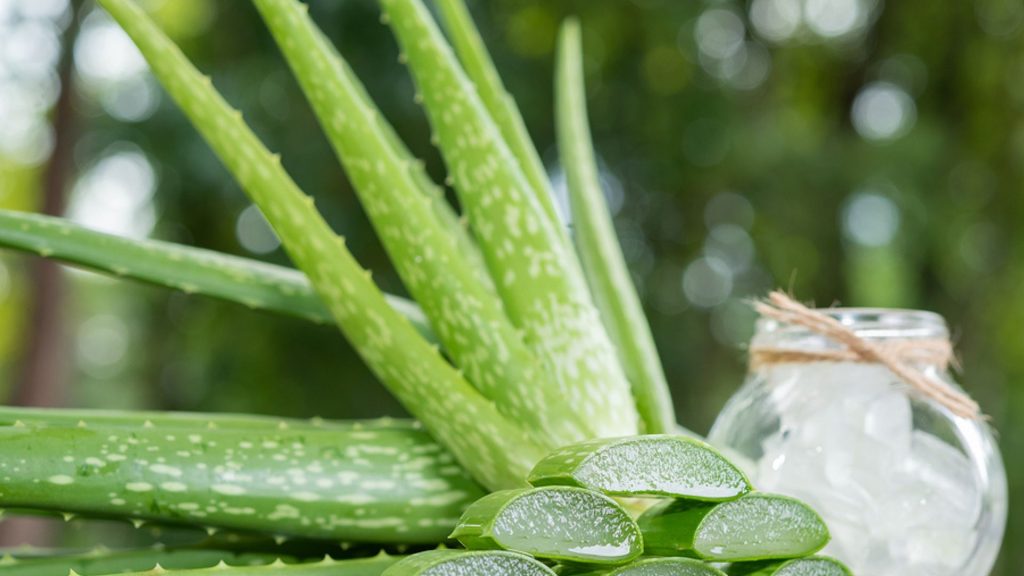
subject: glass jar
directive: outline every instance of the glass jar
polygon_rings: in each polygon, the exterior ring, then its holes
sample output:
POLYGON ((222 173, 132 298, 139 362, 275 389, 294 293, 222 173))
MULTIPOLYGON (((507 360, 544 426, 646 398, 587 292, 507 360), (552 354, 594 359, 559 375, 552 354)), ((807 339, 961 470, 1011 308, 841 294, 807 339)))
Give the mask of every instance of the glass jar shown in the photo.
MULTIPOLYGON (((986 421, 958 416, 941 404, 914 391, 883 365, 850 361, 803 361, 753 365, 745 383, 726 405, 711 430, 708 440, 744 464, 757 489, 800 497, 820 511, 834 537, 824 552, 845 561, 858 576, 988 576, 1001 544, 1007 513, 1006 471, 986 421)), ((942 317, 930 312, 877 309, 820 309, 863 339, 910 347, 916 342, 948 340, 948 330, 942 317)), ((842 346, 805 328, 763 318, 758 323, 752 346, 807 352, 835 351, 842 346)), ((944 366, 919 361, 911 367, 960 391, 944 366)))

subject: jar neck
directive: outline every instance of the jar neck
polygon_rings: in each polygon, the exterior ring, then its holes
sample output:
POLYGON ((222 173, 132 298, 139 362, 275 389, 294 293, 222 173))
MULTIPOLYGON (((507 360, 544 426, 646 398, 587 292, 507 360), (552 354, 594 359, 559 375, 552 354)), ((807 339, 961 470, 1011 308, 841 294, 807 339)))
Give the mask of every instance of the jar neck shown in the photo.
MULTIPOLYGON (((908 341, 911 345, 914 340, 926 341, 948 341, 949 333, 945 320, 938 314, 926 311, 914 310, 871 308, 828 308, 815 310, 833 318, 865 340, 878 341, 908 341)), ((752 341, 754 347, 790 348, 809 351, 834 349, 842 347, 828 338, 806 328, 783 323, 772 319, 762 318, 757 322, 755 334, 752 341)))

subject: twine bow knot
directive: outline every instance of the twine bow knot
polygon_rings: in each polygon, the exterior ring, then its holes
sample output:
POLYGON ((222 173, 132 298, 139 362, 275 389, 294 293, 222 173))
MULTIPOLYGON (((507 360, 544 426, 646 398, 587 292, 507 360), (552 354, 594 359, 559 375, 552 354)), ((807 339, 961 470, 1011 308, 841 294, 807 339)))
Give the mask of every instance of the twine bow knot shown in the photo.
POLYGON ((782 323, 804 327, 844 346, 840 349, 811 351, 788 348, 757 345, 750 348, 750 364, 752 368, 773 364, 815 362, 860 362, 881 364, 916 391, 934 400, 959 416, 972 419, 981 417, 978 404, 966 394, 924 374, 915 364, 934 364, 944 369, 954 361, 953 349, 948 339, 924 339, 883 342, 864 339, 829 315, 806 307, 780 291, 773 291, 766 299, 755 302, 755 309, 759 315, 782 323))

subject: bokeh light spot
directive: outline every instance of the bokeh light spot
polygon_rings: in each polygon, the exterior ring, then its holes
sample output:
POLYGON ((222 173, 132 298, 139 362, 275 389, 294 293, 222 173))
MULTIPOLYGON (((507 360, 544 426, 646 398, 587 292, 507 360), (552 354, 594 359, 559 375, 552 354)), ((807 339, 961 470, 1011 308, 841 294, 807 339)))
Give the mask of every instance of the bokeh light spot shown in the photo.
POLYGON ((156 186, 155 172, 145 154, 134 146, 121 146, 119 150, 109 152, 85 173, 73 188, 69 212, 70 218, 81 225, 112 234, 134 238, 146 238, 150 233, 156 221, 153 197, 156 186))
POLYGON ((726 263, 715 257, 703 257, 697 259, 687 266, 682 279, 683 291, 687 299, 696 306, 703 308, 710 308, 725 302, 732 292, 733 284, 731 271, 726 263))
POLYGON ((856 30, 863 21, 863 8, 859 0, 805 0, 804 13, 809 30, 824 38, 834 38, 846 35, 856 30))
POLYGON ((766 40, 773 42, 782 42, 792 37, 798 30, 802 22, 802 8, 799 0, 754 0, 750 5, 749 15, 752 26, 758 35, 766 40))
POLYGON ((855 243, 866 246, 883 246, 891 243, 899 229, 901 219, 900 210, 890 198, 873 191, 864 191, 853 194, 844 205, 842 215, 843 230, 846 237, 855 243))
POLYGON ((245 249, 256 254, 266 254, 274 251, 281 245, 280 240, 267 221, 260 210, 253 204, 241 211, 236 221, 235 232, 240 245, 245 249))
POLYGON ((884 141, 896 139, 906 134, 916 122, 916 107, 912 98, 902 88, 887 82, 877 82, 865 86, 855 98, 851 112, 852 123, 859 134, 866 139, 876 141, 884 141))

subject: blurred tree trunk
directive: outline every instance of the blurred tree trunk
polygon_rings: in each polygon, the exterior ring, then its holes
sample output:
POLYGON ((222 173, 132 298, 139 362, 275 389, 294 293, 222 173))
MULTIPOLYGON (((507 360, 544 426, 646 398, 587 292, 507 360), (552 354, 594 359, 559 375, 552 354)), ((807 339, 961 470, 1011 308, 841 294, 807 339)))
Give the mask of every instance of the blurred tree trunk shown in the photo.
MULTIPOLYGON (((61 268, 53 262, 42 258, 33 258, 29 265, 30 307, 29 320, 21 362, 11 399, 15 405, 34 406, 60 406, 66 404, 69 366, 65 298, 66 287, 61 268)), ((66 191, 73 172, 72 155, 76 125, 75 118, 73 76, 73 52, 80 24, 82 0, 74 0, 69 4, 70 16, 69 25, 63 36, 61 52, 57 72, 60 82, 60 93, 54 107, 52 119, 54 146, 42 179, 40 212, 58 217, 63 214, 66 200, 66 191)), ((55 536, 51 522, 37 518, 11 518, 0 525, 0 546, 14 546, 24 544, 39 546, 53 545, 55 536)))

